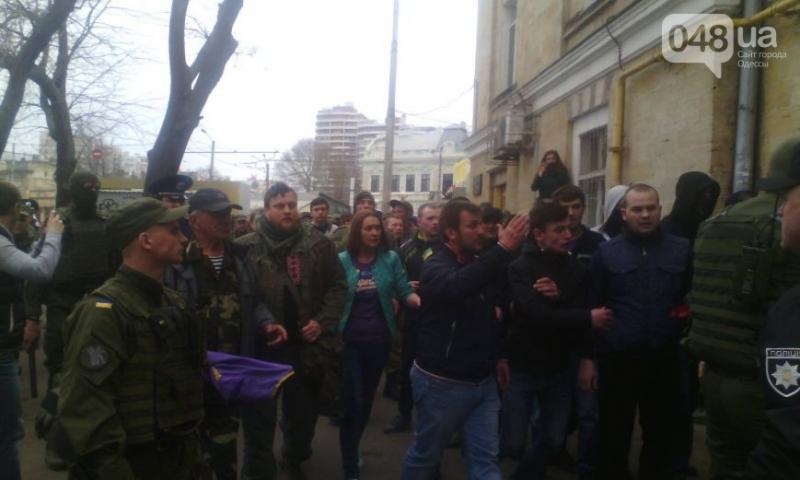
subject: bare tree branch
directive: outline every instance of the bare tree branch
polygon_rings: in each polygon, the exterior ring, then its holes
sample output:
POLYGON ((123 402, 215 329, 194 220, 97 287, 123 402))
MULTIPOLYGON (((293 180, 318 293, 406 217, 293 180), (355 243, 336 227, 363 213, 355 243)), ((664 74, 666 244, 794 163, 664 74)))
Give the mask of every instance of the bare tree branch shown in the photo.
POLYGON ((53 2, 45 13, 35 24, 30 34, 11 63, 8 69, 9 77, 0 107, 0 152, 4 152, 16 116, 21 106, 28 75, 35 64, 36 59, 47 45, 54 33, 63 25, 75 6, 77 0, 53 0, 53 2))
POLYGON ((191 67, 187 67, 185 49, 185 25, 188 0, 173 0, 170 20, 169 49, 171 81, 170 94, 166 113, 153 148, 148 153, 148 167, 145 184, 149 185, 154 181, 163 177, 177 173, 191 134, 198 124, 201 113, 212 91, 220 80, 227 62, 238 45, 232 34, 232 27, 242 7, 243 0, 223 0, 219 5, 216 23, 197 55, 191 67))

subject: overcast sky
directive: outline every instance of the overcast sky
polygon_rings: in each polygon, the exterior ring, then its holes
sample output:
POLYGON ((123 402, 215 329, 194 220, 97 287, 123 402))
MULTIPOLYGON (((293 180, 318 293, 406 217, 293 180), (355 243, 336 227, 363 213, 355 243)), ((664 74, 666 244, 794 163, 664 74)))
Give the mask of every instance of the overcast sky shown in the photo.
MULTIPOLYGON (((393 0, 246 0, 234 28, 240 51, 229 61, 226 71, 204 109, 201 125, 209 135, 196 130, 188 150, 209 150, 212 137, 218 150, 288 150, 298 139, 313 137, 316 111, 347 102, 369 117, 382 122, 386 118, 393 0)), ((461 122, 471 123, 472 114, 477 0, 400 0, 397 96, 396 110, 407 113, 409 124, 438 126, 461 122)), ((168 3, 161 0, 114 0, 111 4, 126 9, 109 12, 106 22, 119 26, 119 41, 127 43, 148 60, 126 68, 128 74, 117 88, 120 95, 145 100, 153 110, 139 120, 146 135, 137 140, 127 134, 111 140, 129 151, 145 153, 160 126, 168 92, 167 39, 168 3)), ((218 168, 231 177, 244 178, 250 173, 245 168, 230 168, 231 163, 253 162, 252 156, 217 154, 218 168)), ((189 12, 210 30, 216 13, 216 0, 193 0, 189 12)), ((207 165, 208 154, 186 154, 183 169, 190 170, 207 165)), ((187 55, 191 63, 192 50, 187 55)))

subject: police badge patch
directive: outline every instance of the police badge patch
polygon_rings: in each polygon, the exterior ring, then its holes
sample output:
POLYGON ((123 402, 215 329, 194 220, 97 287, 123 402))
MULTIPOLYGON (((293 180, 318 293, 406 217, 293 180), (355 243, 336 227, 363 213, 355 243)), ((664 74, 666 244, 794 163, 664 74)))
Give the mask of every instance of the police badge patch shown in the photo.
POLYGON ((765 364, 767 379, 771 387, 777 393, 783 397, 788 398, 794 395, 800 391, 800 348, 766 348, 766 360, 765 364))
POLYGON ((83 367, 89 370, 100 370, 108 364, 109 360, 109 352, 105 347, 99 344, 92 344, 83 348, 80 354, 80 362, 83 367))

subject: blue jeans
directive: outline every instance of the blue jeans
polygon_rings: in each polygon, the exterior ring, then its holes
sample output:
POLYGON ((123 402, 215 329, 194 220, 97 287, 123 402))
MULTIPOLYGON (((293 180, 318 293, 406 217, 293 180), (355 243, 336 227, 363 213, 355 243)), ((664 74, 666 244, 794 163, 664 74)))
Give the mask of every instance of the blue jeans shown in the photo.
POLYGON ((540 411, 537 432, 533 439, 533 445, 524 455, 514 474, 515 478, 543 478, 547 459, 562 449, 567 437, 572 404, 572 397, 575 381, 572 368, 562 372, 545 375, 531 375, 512 372, 510 384, 503 403, 502 420, 504 450, 510 455, 522 453, 525 447, 525 439, 534 403, 538 401, 540 411))
POLYGON ((3 350, 0 354, 0 406, 0 456, 0 476, 12 480, 17 480, 21 478, 19 459, 19 446, 24 434, 19 373, 15 353, 3 350))
POLYGON ((339 434, 341 453, 345 478, 360 478, 359 457, 359 444, 370 415, 374 399, 383 370, 387 363, 391 346, 390 342, 346 342, 343 351, 343 372, 344 376, 343 405, 343 412, 339 434))
POLYGON ((578 386, 575 390, 575 406, 578 423, 577 468, 579 474, 589 474, 595 470, 596 462, 596 450, 595 431, 597 424, 598 408, 596 391, 587 391, 578 386))
POLYGON ((423 480, 437 478, 442 454, 455 432, 461 431, 463 445, 462 452, 470 480, 501 480, 498 456, 499 447, 498 426, 500 404, 495 377, 491 376, 477 384, 449 380, 427 374, 414 365, 410 374, 417 416, 414 441, 406 453, 402 475, 402 480, 423 480))

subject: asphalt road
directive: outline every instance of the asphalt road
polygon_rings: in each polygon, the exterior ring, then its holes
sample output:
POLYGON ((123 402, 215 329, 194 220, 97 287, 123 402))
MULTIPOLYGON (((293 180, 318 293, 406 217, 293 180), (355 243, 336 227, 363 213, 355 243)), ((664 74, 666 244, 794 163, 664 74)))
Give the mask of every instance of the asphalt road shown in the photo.
MULTIPOLYGON (((412 433, 385 435, 382 430, 384 426, 393 416, 396 410, 396 403, 379 397, 376 402, 371 419, 361 443, 361 452, 364 463, 362 474, 363 480, 382 479, 399 479, 402 459, 412 439, 412 433)), ((33 428, 33 420, 46 383, 46 372, 41 363, 43 354, 37 351, 39 399, 31 399, 27 354, 21 354, 23 400, 26 434, 21 450, 22 476, 23 480, 67 480, 66 472, 54 472, 47 469, 44 463, 44 443, 36 437, 33 428)), ((338 429, 330 425, 328 419, 323 417, 319 422, 313 446, 314 456, 303 465, 308 479, 337 480, 341 478, 341 466, 338 442, 338 429)), ((446 480, 466 479, 466 475, 458 449, 448 449, 443 459, 442 470, 446 480)), ((704 428, 698 424, 695 428, 695 445, 693 463, 701 473, 699 479, 707 479, 708 459, 704 443, 704 428)), ((548 478, 552 480, 573 479, 578 477, 550 468, 548 478)), ((631 455, 631 466, 635 469, 635 458, 641 443, 637 428, 631 455)), ((503 461, 503 471, 507 476, 513 471, 514 461, 503 461)), ((575 439, 573 434, 568 444, 568 448, 574 456, 575 439)), ((280 432, 275 442, 280 446, 280 432)))

